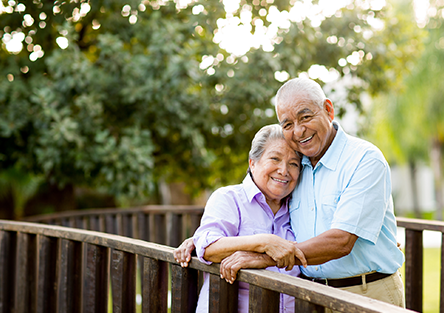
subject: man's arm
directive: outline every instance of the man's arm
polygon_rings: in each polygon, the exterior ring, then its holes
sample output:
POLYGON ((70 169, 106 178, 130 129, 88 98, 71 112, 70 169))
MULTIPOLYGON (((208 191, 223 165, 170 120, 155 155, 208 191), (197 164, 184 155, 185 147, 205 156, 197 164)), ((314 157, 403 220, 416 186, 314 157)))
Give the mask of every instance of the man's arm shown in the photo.
POLYGON ((331 229, 323 233, 306 241, 295 244, 304 254, 309 265, 323 264, 323 263, 346 256, 351 252, 355 243, 358 238, 358 236, 339 229, 331 229))

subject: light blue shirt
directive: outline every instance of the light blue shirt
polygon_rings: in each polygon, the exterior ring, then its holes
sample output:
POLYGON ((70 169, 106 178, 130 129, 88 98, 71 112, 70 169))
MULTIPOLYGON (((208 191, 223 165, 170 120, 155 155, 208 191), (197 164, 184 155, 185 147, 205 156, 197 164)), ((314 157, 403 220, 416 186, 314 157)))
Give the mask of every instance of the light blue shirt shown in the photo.
POLYGON ((298 242, 303 242, 324 232, 331 229, 340 229, 359 236, 350 254, 342 258, 330 261, 321 265, 309 266, 305 269, 301 267, 303 274, 310 277, 327 278, 341 278, 353 276, 373 271, 392 274, 398 270, 404 261, 404 254, 397 248, 396 227, 391 190, 390 168, 380 150, 370 143, 361 139, 353 137, 345 133, 337 122, 332 122, 337 131, 334 141, 313 169, 309 159, 304 155, 302 162, 303 166, 301 181, 294 191, 289 209, 292 229, 298 242))

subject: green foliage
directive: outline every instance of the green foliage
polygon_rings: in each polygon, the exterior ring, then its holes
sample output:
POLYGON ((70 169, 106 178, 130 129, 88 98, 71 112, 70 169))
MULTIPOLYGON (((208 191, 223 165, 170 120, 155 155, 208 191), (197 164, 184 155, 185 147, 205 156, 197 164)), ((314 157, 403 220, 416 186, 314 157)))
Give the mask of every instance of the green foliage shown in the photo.
MULTIPOLYGON (((60 185, 71 184, 105 189, 116 196, 143 197, 153 192, 158 181, 186 181, 191 192, 223 184, 239 182, 245 174, 248 152, 253 135, 263 125, 277 122, 271 99, 281 84, 275 77, 275 72, 286 71, 292 78, 306 71, 315 63, 337 71, 340 76, 359 78, 361 84, 349 87, 348 100, 360 109, 360 94, 367 89, 373 94, 386 90, 399 79, 415 52, 411 48, 418 35, 406 20, 399 17, 395 24, 389 8, 377 11, 356 6, 342 9, 316 26, 304 19, 278 31, 273 50, 252 49, 244 56, 231 55, 213 42, 218 20, 227 16, 220 1, 194 2, 184 9, 172 2, 104 0, 72 2, 47 2, 36 0, 21 6, 15 2, 12 12, 0 14, 0 36, 7 37, 19 32, 24 34, 23 49, 15 54, 7 51, 4 39, 0 53, 0 170, 16 167, 23 171, 45 176, 46 181, 60 185), (354 53, 360 54, 359 64, 340 66, 337 61, 354 53), (386 26, 379 30, 372 29, 368 17, 378 17, 386 26), (216 57, 208 69, 199 69, 203 56, 216 57), (70 44, 62 50, 56 41, 64 38, 70 44), (193 15, 193 8, 203 4, 205 11, 193 15)), ((249 6, 254 21, 261 20, 266 27, 271 23, 261 9, 271 10, 272 5, 281 10, 291 10, 289 1, 280 0, 271 5, 268 1, 241 1, 241 7, 249 6)))

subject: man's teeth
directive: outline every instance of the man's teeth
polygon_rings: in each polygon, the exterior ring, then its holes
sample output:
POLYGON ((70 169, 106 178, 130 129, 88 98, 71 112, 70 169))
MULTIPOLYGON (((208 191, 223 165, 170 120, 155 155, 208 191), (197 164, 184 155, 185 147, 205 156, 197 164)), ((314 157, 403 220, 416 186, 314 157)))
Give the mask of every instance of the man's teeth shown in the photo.
POLYGON ((288 183, 287 182, 286 180, 282 180, 275 178, 271 178, 274 180, 278 182, 284 183, 288 183))
POLYGON ((313 138, 313 135, 305 139, 300 141, 300 143, 304 143, 308 141, 313 138))

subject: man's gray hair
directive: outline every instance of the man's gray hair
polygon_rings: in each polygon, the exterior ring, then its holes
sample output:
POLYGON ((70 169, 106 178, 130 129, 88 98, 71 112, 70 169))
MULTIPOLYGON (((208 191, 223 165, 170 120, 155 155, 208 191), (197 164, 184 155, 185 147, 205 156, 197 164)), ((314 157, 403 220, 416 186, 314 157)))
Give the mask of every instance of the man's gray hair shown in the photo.
POLYGON ((272 124, 263 127, 256 133, 252 141, 251 148, 249 152, 249 159, 250 159, 256 162, 259 161, 265 150, 266 144, 272 141, 280 139, 285 140, 281 126, 278 124, 272 124))
POLYGON ((326 97, 324 92, 319 84, 313 80, 306 78, 295 78, 286 82, 278 91, 276 97, 276 108, 281 103, 286 103, 290 101, 293 101, 295 97, 302 98, 313 101, 317 105, 322 108, 326 97))

